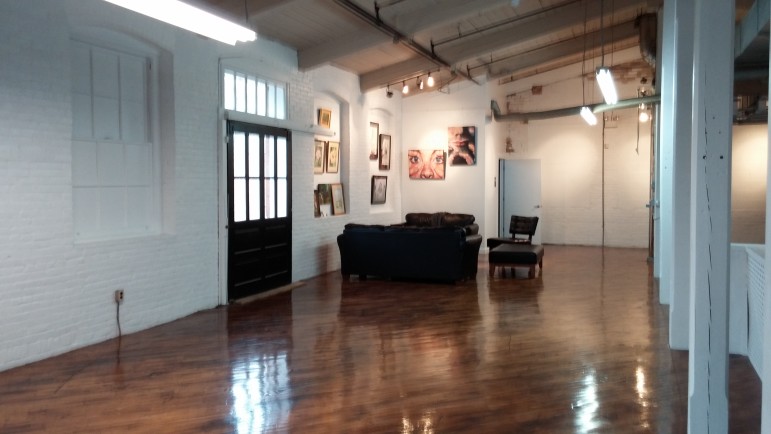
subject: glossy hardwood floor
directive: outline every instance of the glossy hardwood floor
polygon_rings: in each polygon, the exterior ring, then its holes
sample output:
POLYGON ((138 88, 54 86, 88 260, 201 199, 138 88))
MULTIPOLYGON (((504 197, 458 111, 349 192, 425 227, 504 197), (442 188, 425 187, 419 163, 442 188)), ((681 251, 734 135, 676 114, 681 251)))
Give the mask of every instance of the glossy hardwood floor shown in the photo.
MULTIPOLYGON (((245 305, 207 310, 171 323, 9 371, 0 374, 0 433, 107 433, 577 433, 685 433, 687 408, 687 353, 667 349, 667 308, 657 304, 644 250, 546 246, 543 275, 533 280, 488 275, 485 255, 480 256, 480 270, 475 281, 455 285, 371 280, 343 282, 338 272, 320 276, 291 291, 245 305)), ((745 357, 732 357, 730 375, 731 433, 759 433, 760 381, 745 357)))

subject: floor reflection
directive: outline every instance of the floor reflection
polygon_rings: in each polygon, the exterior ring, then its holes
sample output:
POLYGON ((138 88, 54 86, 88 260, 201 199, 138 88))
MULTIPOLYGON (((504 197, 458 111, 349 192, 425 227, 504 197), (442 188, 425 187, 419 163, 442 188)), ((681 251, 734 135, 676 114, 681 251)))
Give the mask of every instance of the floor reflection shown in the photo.
POLYGON ((582 381, 582 386, 577 395, 572 407, 576 414, 575 418, 576 434, 585 434, 593 432, 600 426, 600 422, 596 419, 599 405, 597 393, 597 384, 595 374, 592 369, 591 372, 584 377, 582 381))
POLYGON ((232 366, 232 381, 231 392, 233 400, 232 405, 232 414, 235 430, 239 434, 249 434, 270 432, 286 426, 291 410, 291 401, 287 398, 292 394, 289 385, 289 373, 286 354, 282 352, 274 355, 261 355, 254 358, 234 362, 232 366))

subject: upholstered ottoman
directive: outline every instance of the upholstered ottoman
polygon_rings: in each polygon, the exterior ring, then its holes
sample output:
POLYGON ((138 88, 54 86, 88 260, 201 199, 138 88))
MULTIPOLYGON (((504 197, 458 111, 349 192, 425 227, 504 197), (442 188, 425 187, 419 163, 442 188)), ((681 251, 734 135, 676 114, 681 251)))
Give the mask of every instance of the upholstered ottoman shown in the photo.
POLYGON ((493 276, 497 267, 529 267, 528 277, 532 279, 536 273, 535 268, 537 264, 543 270, 542 262, 544 251, 543 246, 539 245, 521 244, 510 244, 501 244, 493 248, 489 252, 489 264, 490 276, 493 276))

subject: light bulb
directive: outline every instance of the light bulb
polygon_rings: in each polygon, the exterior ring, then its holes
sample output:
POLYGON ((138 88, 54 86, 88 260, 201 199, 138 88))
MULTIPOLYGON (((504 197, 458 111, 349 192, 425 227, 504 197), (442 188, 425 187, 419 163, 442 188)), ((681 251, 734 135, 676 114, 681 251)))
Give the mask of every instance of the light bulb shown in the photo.
POLYGON ((406 86, 406 82, 403 82, 403 86, 402 90, 403 94, 408 94, 409 92, 409 88, 407 84, 406 86))

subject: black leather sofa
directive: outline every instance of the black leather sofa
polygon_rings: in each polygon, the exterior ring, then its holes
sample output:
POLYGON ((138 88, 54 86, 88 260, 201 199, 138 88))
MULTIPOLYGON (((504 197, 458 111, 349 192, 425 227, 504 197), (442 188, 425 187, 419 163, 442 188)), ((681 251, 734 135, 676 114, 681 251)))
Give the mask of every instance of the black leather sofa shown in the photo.
POLYGON ((437 217, 428 224, 422 225, 412 216, 407 218, 407 222, 391 226, 348 224, 337 240, 341 258, 341 274, 347 278, 351 275, 357 275, 361 278, 368 276, 375 276, 388 278, 421 279, 448 281, 456 281, 474 277, 477 272, 478 253, 482 242, 482 236, 478 234, 478 226, 473 223, 473 215, 462 219, 455 219, 451 213, 441 213, 451 217, 445 222, 437 217))

